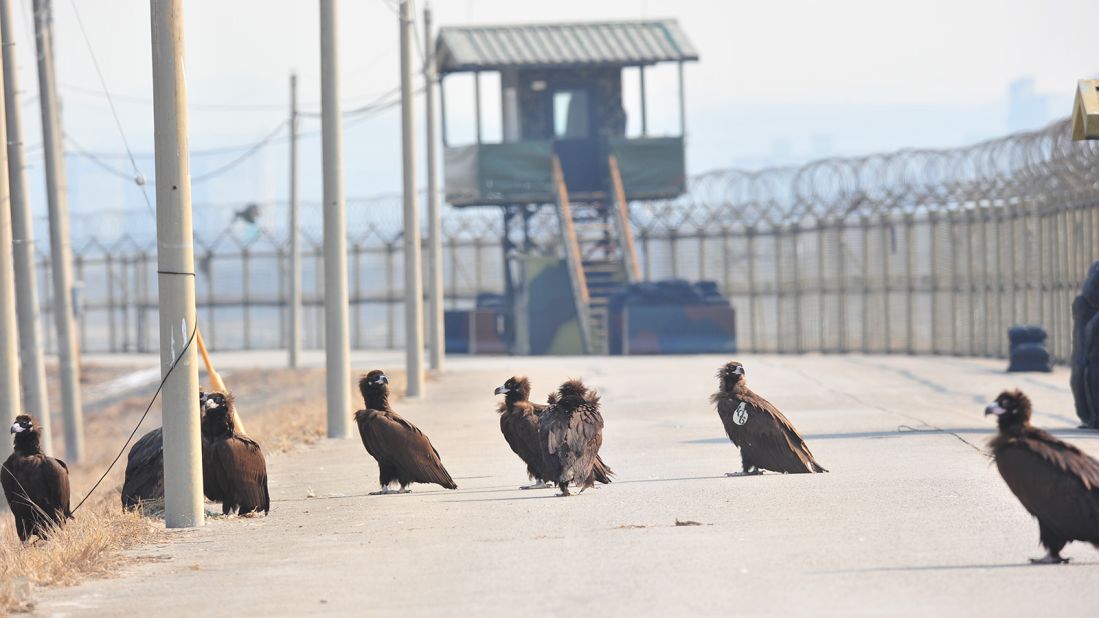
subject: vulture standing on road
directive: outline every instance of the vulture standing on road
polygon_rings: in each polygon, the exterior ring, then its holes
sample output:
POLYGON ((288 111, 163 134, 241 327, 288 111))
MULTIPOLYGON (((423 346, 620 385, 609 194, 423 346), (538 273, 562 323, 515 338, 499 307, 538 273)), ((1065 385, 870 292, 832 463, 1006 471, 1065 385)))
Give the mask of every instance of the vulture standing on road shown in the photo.
POLYGON ((594 485, 595 479, 594 469, 602 439, 603 420, 599 408, 599 397, 594 391, 590 391, 578 380, 571 380, 562 384, 549 406, 539 419, 539 440, 544 462, 544 473, 547 479, 557 484, 561 491, 560 496, 570 496, 568 486, 571 481, 581 487, 581 491, 594 485))
POLYGON ((14 451, 4 463, 0 473, 0 481, 5 497, 15 519, 16 530, 21 541, 26 543, 33 534, 44 540, 51 526, 60 526, 72 516, 70 508, 70 490, 68 468, 62 460, 47 456, 42 452, 40 442, 40 427, 32 417, 26 414, 17 416, 10 430, 14 437, 14 451))
MULTIPOLYGON (((513 376, 495 390, 495 395, 505 394, 505 401, 498 406, 501 431, 512 450, 527 464, 528 476, 536 482, 519 489, 534 489, 554 486, 554 482, 543 472, 544 460, 539 439, 539 417, 547 409, 547 405, 531 403, 530 398, 531 386, 529 380, 523 376, 513 376)), ((613 472, 597 455, 593 470, 597 482, 604 484, 610 483, 613 472)))
POLYGON ((1044 431, 1030 425, 1031 403, 1021 391, 1003 391, 984 413, 997 416, 999 432, 989 443, 1000 475, 1023 505, 1039 522, 1040 542, 1048 551, 1045 557, 1031 560, 1032 563, 1053 564, 1069 562, 1059 554, 1069 541, 1089 542, 1099 548, 1099 461, 1080 451, 1077 447, 1061 441, 1044 431))
POLYGON ((727 474, 733 476, 761 474, 763 470, 785 473, 811 473, 828 471, 817 463, 805 442, 787 418, 772 404, 749 389, 746 384, 744 368, 741 363, 733 361, 724 365, 718 373, 721 389, 711 396, 729 438, 741 451, 743 472, 727 474))
POLYGON ((360 379, 359 387, 367 409, 357 411, 354 416, 364 447, 378 462, 381 490, 370 494, 409 493, 408 485, 414 482, 437 484, 448 489, 457 489, 455 482, 442 464, 440 457, 428 438, 422 431, 392 410, 388 401, 389 390, 387 377, 381 370, 372 370, 360 379), (401 487, 397 490, 390 490, 390 484, 396 480, 401 487))
POLYGON ((236 431, 232 409, 233 398, 229 394, 213 393, 207 396, 203 405, 204 413, 201 424, 201 431, 204 447, 202 456, 204 494, 211 500, 221 502, 223 515, 228 515, 234 511, 242 515, 262 511, 266 514, 271 510, 265 459, 259 444, 236 431))

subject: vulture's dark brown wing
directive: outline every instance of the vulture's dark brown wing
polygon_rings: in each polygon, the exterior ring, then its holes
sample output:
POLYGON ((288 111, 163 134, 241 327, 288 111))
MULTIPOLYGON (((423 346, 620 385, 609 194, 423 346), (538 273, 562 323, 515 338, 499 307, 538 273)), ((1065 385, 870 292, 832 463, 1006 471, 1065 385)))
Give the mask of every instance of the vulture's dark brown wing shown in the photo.
POLYGON ((208 443, 202 452, 203 492, 206 498, 215 502, 224 502, 229 495, 231 485, 229 479, 226 475, 225 469, 218 459, 217 454, 216 443, 208 443))
POLYGON ((129 508, 135 506, 140 502, 163 499, 163 443, 162 428, 157 428, 142 436, 131 448, 128 454, 124 481, 121 496, 123 506, 129 508))
POLYGON ((545 435, 548 456, 559 460, 560 478, 567 478, 579 483, 586 483, 592 479, 592 468, 602 442, 603 419, 596 406, 582 405, 572 415, 562 412, 547 412, 553 415, 553 423, 545 435))
POLYGON ((44 538, 47 532, 38 526, 45 521, 60 524, 72 515, 69 506, 69 488, 68 469, 62 461, 40 454, 22 457, 14 454, 5 463, 0 479, 6 498, 15 518, 20 538, 25 541, 33 531, 44 538))
POLYGON ((209 448, 212 453, 212 459, 217 470, 213 471, 218 477, 218 481, 225 490, 225 500, 240 508, 241 513, 257 511, 269 512, 270 504, 265 459, 261 449, 257 443, 244 436, 236 436, 212 443, 209 448))
POLYGON ((608 467, 602 459, 600 455, 597 454, 593 467, 593 474, 596 481, 602 484, 608 484, 612 482, 611 478, 615 473, 608 467))
POLYGON ((505 439, 513 451, 527 464, 528 474, 532 479, 543 479, 543 459, 539 442, 538 417, 529 402, 518 402, 512 410, 505 410, 500 417, 500 427, 505 439))
MULTIPOLYGON (((804 440, 786 417, 771 403, 747 389, 739 398, 746 405, 747 419, 743 426, 744 434, 740 440, 751 444, 738 444, 742 449, 747 448, 751 450, 751 461, 758 467, 769 470, 789 473, 812 472, 822 472, 827 471, 817 463, 804 440)), ((730 417, 738 406, 732 406, 733 400, 727 400, 724 412, 730 417)), ((726 417, 723 413, 722 418, 724 424, 726 417)), ((723 411, 719 408, 719 414, 723 411)))
POLYGON ((449 489, 457 489, 456 485, 442 463, 439 455, 426 435, 415 426, 393 411, 368 411, 375 414, 358 415, 361 437, 368 451, 381 463, 386 463, 396 467, 415 482, 438 484, 449 489))
POLYGON ((0 467, 0 488, 2 488, 6 501, 9 507, 15 502, 15 498, 22 493, 15 476, 15 467, 16 454, 11 454, 0 467))
POLYGON ((1008 486, 1028 511, 1044 525, 1061 537, 1099 543, 1099 463, 1074 447, 1036 430, 1026 438, 1012 440, 994 449, 997 467, 1008 486))
POLYGON ((45 457, 45 464, 48 470, 45 477, 50 502, 53 510, 48 512, 55 512, 66 518, 72 518, 70 507, 70 482, 68 468, 64 461, 55 458, 45 457))

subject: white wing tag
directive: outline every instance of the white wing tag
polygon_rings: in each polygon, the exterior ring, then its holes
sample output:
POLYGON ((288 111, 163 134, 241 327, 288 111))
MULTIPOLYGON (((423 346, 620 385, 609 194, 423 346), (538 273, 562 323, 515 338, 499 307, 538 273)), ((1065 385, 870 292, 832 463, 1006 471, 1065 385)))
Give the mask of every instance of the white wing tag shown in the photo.
POLYGON ((742 401, 736 409, 734 413, 733 418, 734 422, 738 425, 743 425, 747 422, 748 416, 748 412, 746 408, 746 403, 742 401))

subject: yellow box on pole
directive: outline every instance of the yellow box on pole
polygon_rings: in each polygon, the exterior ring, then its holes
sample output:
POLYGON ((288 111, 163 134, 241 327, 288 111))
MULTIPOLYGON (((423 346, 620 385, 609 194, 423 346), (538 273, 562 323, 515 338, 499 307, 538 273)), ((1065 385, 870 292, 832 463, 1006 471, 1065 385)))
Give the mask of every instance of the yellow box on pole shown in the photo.
POLYGON ((1072 115, 1072 137, 1074 141, 1099 139, 1099 80, 1079 80, 1072 115))

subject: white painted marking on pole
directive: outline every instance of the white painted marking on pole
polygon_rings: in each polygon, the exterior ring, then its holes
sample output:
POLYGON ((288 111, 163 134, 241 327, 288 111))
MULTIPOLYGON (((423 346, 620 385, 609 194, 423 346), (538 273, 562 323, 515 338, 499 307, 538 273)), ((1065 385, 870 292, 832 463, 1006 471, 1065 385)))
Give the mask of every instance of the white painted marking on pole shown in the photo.
POLYGON ((733 417, 734 422, 738 425, 743 425, 747 422, 748 414, 745 402, 741 402, 735 411, 733 417))

